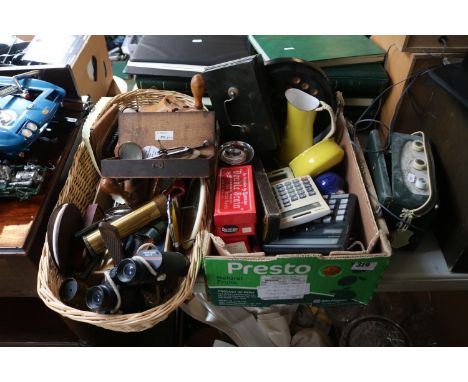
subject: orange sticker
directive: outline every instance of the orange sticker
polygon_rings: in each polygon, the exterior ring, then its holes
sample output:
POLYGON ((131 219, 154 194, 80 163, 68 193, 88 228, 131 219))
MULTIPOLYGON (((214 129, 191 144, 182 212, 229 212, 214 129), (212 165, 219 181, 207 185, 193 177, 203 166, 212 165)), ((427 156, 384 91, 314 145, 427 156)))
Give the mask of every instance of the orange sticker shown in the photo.
POLYGON ((47 115, 49 113, 49 109, 48 108, 44 108, 42 111, 42 114, 47 115))
POLYGON ((341 273, 341 267, 333 265, 334 266, 328 266, 322 269, 321 270, 320 272, 325 276, 334 276, 340 273, 341 273))

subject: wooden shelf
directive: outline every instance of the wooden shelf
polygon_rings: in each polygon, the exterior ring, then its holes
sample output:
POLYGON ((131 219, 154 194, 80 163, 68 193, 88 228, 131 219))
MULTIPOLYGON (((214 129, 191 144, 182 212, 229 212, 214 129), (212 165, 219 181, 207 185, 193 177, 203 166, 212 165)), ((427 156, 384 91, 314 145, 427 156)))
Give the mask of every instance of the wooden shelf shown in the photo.
POLYGON ((73 333, 65 324, 60 316, 45 306, 42 301, 37 298, 0 298, 0 310, 2 313, 0 316, 0 346, 78 346, 79 342, 77 337, 73 333))
POLYGON ((86 113, 81 110, 65 110, 58 116, 58 120, 65 121, 65 117, 69 122, 58 123, 53 126, 53 136, 54 142, 46 142, 39 140, 33 145, 29 158, 38 158, 38 163, 47 167, 53 166, 54 170, 48 172, 39 194, 34 196, 30 200, 20 201, 14 199, 0 198, 0 297, 36 297, 36 284, 37 268, 45 237, 48 219, 56 203, 58 196, 68 172, 73 155, 81 138, 81 127, 86 113), (71 122, 74 118, 77 123, 71 122))

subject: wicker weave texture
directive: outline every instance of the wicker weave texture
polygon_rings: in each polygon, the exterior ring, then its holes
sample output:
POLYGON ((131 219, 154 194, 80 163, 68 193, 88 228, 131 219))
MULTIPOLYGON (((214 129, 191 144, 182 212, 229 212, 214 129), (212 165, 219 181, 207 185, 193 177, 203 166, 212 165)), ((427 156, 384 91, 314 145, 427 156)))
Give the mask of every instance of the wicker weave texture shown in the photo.
MULTIPOLYGON (((192 296, 192 291, 202 260, 202 251, 203 237, 202 233, 206 227, 207 204, 202 207, 205 211, 200 229, 190 253, 187 254, 191 261, 188 273, 182 280, 178 288, 169 299, 160 305, 140 313, 126 314, 100 314, 76 309, 63 304, 58 297, 59 289, 63 279, 53 262, 46 240, 43 248, 38 271, 37 287, 38 295, 48 307, 63 316, 73 320, 120 332, 139 332, 150 328, 164 319, 180 305, 192 296)), ((100 179, 99 175, 94 167, 89 153, 82 142, 75 153, 67 179, 58 199, 57 205, 64 203, 73 203, 84 213, 88 205, 93 202, 100 179)), ((104 114, 113 104, 118 105, 121 110, 128 108, 136 108, 141 105, 148 105, 157 103, 168 95, 172 95, 181 100, 190 106, 194 105, 193 98, 177 92, 146 89, 144 90, 136 90, 115 96, 102 111, 100 115, 104 114)), ((208 180, 203 180, 209 193, 209 184, 208 180)))

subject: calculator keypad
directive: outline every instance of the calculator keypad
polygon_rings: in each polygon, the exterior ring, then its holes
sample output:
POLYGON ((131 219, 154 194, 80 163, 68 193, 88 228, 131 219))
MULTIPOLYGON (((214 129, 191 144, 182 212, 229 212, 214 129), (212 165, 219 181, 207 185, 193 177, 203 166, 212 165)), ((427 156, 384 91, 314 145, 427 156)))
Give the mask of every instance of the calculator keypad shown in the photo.
POLYGON ((324 198, 331 210, 331 215, 325 217, 320 219, 313 222, 330 224, 335 223, 342 222, 346 221, 348 212, 349 194, 332 194, 330 195, 324 195, 324 198))
POLYGON ((284 209, 292 206, 293 202, 296 202, 307 198, 307 196, 312 196, 316 195, 316 191, 312 185, 310 179, 307 177, 303 177, 299 179, 297 178, 288 181, 273 185, 274 194, 280 208, 284 209))
POLYGON ((263 245, 263 250, 269 254, 318 253, 328 254, 333 251, 344 251, 348 248, 351 231, 358 204, 358 200, 355 194, 333 194, 323 196, 324 201, 327 203, 331 210, 331 214, 322 217, 281 231, 277 240, 272 241, 263 245))
POLYGON ((330 209, 317 188, 310 176, 302 176, 304 177, 292 178, 276 183, 272 184, 273 193, 281 213, 280 229, 284 229, 303 224, 322 217, 330 213, 330 209))

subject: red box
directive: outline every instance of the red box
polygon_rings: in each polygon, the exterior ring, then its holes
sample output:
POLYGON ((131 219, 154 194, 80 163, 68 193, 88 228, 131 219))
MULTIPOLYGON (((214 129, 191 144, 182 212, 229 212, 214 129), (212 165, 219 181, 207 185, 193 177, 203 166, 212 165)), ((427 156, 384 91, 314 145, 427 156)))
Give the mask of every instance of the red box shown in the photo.
POLYGON ((256 210, 253 177, 253 173, 251 165, 224 167, 218 169, 216 188, 214 214, 214 234, 222 237, 231 236, 246 236, 255 235, 256 215, 256 210))

